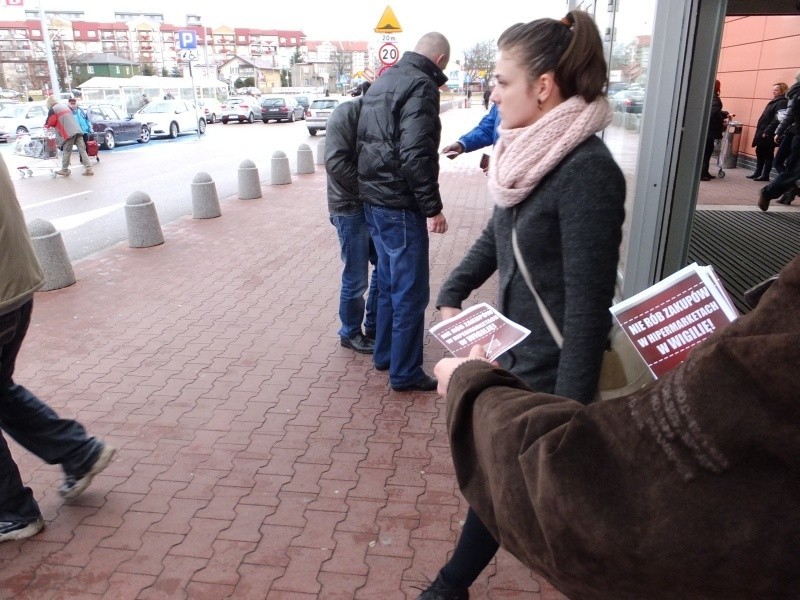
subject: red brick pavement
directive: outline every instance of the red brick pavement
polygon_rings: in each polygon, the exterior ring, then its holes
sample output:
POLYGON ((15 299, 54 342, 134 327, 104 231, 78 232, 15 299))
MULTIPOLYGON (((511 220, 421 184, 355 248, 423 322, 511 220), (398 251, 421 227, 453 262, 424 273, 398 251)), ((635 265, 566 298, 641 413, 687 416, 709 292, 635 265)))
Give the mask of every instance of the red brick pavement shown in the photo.
MULTIPOLYGON (((340 266, 334 229, 327 221, 324 171, 283 186, 264 186, 264 199, 223 201, 223 217, 210 220, 183 219, 164 227, 165 245, 144 250, 118 245, 73 265, 79 282, 67 289, 37 294, 32 326, 19 361, 17 378, 66 416, 77 417, 92 432, 120 448, 113 463, 80 499, 64 503, 56 494, 61 472, 11 445, 26 480, 40 501, 48 527, 29 541, 0 544, 0 598, 31 599, 350 599, 389 600, 415 597, 451 551, 467 507, 454 480, 446 436, 443 400, 434 394, 405 394, 389 391, 387 375, 372 369, 370 359, 339 347, 337 336, 337 303, 340 266)), ((443 171, 441 181, 450 232, 431 238, 431 294, 481 230, 490 212, 483 174, 473 167, 443 171)), ((473 598, 555 600, 565 598, 502 551, 473 588, 473 598)), ((425 366, 429 371, 444 352, 428 340, 425 366)), ((494 285, 491 281, 476 299, 493 301, 494 285)))

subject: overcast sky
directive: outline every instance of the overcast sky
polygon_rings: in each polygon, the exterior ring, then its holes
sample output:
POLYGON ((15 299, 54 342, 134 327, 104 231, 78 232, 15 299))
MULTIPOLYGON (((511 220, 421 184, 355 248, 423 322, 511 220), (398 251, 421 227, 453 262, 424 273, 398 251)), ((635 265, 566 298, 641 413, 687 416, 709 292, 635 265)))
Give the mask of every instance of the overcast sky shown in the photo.
MULTIPOLYGON (((536 0, 529 2, 514 0, 491 0, 484 2, 457 0, 393 0, 389 2, 370 0, 298 0, 238 2, 229 5, 223 0, 95 0, 42 0, 45 10, 85 10, 88 19, 112 20, 114 11, 161 12, 167 21, 177 25, 184 24, 187 13, 200 15, 205 26, 220 26, 302 30, 311 40, 334 39, 371 41, 378 38, 374 31, 386 6, 391 6, 403 31, 397 38, 401 50, 409 49, 421 35, 429 31, 440 31, 450 39, 455 58, 478 42, 498 38, 505 28, 515 23, 543 17, 561 18, 566 12, 566 0, 536 0)), ((25 8, 30 11, 38 8, 37 0, 24 0, 25 8)))

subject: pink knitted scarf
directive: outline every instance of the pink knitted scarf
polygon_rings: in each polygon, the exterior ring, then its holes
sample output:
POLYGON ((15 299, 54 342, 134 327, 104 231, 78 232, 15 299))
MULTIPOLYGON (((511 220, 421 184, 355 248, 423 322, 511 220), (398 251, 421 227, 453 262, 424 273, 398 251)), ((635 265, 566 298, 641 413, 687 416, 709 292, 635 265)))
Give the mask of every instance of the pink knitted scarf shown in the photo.
POLYGON ((603 129, 611 122, 612 110, 607 100, 602 96, 589 104, 579 96, 573 96, 548 112, 531 126, 513 129, 499 128, 500 137, 495 147, 490 166, 488 183, 491 196, 496 205, 506 208, 514 206, 524 200, 545 176, 561 162, 565 156, 590 136, 603 129))

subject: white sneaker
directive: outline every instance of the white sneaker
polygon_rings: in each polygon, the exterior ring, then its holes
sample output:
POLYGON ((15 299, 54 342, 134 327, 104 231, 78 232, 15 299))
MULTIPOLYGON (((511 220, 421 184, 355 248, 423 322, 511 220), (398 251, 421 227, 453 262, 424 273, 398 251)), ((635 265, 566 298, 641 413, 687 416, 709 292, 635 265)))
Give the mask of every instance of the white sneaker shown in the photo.
POLYGON ((74 476, 66 475, 58 491, 59 495, 66 499, 72 499, 81 495, 88 487, 94 477, 105 469, 111 461, 116 449, 108 444, 104 444, 99 453, 95 462, 87 473, 77 480, 74 476))
POLYGON ((23 540, 33 536, 40 532, 44 527, 44 520, 40 515, 37 520, 27 524, 8 522, 0 522, 0 542, 23 540))

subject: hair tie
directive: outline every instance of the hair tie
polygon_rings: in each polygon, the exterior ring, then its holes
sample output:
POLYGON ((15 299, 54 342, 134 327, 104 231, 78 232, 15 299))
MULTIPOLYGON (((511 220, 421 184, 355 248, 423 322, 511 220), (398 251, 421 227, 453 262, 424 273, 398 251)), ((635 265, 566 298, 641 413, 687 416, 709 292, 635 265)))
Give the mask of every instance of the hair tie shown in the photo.
POLYGON ((571 12, 564 17, 560 20, 561 23, 565 25, 568 29, 571 29, 573 25, 574 27, 575 21, 575 20, 571 12))

